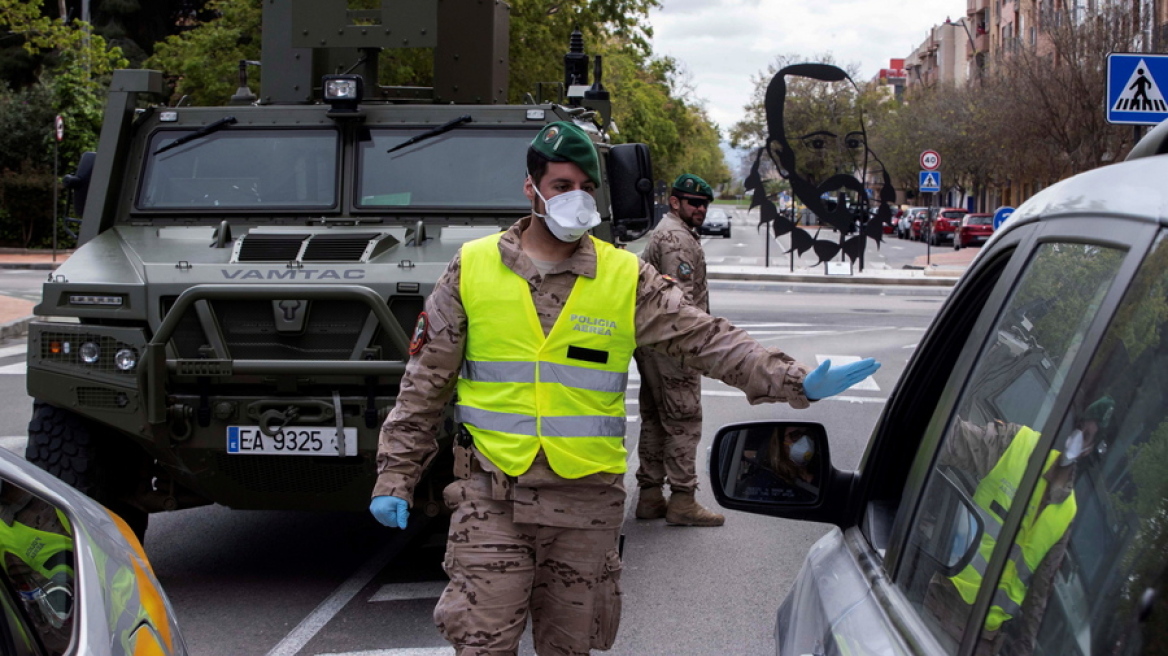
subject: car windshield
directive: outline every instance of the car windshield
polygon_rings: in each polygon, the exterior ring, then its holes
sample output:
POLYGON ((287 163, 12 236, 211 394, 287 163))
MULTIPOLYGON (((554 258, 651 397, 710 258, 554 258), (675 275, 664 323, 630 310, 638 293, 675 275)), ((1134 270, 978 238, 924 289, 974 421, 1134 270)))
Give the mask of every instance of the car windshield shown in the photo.
POLYGON ((389 149, 425 132, 429 127, 405 129, 376 129, 371 131, 371 140, 361 144, 358 162, 358 206, 364 208, 425 207, 525 210, 531 205, 522 192, 527 149, 535 133, 536 124, 532 129, 477 129, 465 126, 388 153, 389 149))
POLYGON ((331 208, 336 206, 337 191, 338 132, 332 129, 274 130, 229 128, 159 152, 163 148, 196 130, 161 130, 152 135, 136 206, 140 210, 302 208, 331 208))
POLYGON ((992 217, 988 215, 984 216, 972 215, 966 219, 966 225, 992 225, 992 217))
POLYGON ((941 217, 948 219, 961 218, 967 213, 960 211, 946 211, 941 213, 941 217))

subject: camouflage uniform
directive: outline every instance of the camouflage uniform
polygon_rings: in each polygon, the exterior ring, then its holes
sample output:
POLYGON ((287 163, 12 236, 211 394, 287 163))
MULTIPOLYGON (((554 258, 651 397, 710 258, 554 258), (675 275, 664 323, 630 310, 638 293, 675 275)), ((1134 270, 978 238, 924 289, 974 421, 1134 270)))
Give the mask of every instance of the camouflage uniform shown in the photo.
MULTIPOLYGON (((600 473, 569 481, 554 473, 541 453, 526 472, 516 477, 506 476, 480 453, 456 449, 457 481, 446 488, 445 499, 453 511, 445 564, 451 580, 435 610, 436 625, 460 655, 515 654, 529 612, 532 616, 535 647, 540 654, 586 654, 591 649, 607 649, 615 638, 620 611, 618 538, 624 515, 625 493, 622 475, 600 473)), ((807 369, 782 352, 762 346, 726 321, 685 306, 683 291, 643 262, 640 269, 635 314, 637 343, 655 347, 709 375, 744 390, 752 403, 785 402, 798 409, 810 405, 801 388, 807 369)), ((426 340, 408 363, 395 406, 382 428, 378 457, 379 477, 372 495, 392 495, 412 502, 415 485, 438 447, 435 438, 462 365, 467 322, 460 295, 460 257, 455 257, 425 303, 429 322, 426 340)), ((503 263, 529 283, 535 308, 546 335, 553 326, 578 276, 595 277, 596 248, 584 238, 574 253, 542 277, 520 246, 520 233, 532 218, 527 217, 511 227, 498 242, 503 263)))
MULTIPOLYGON (((637 348, 635 356, 641 379, 639 398, 641 429, 638 446, 639 466, 636 476, 639 487, 661 487, 667 479, 673 492, 692 492, 697 488, 696 455, 702 427, 701 374, 651 348, 637 348)), ((699 237, 673 211, 665 215, 652 233, 641 258, 663 274, 673 277, 685 295, 685 301, 704 312, 709 312, 705 260, 699 237)))

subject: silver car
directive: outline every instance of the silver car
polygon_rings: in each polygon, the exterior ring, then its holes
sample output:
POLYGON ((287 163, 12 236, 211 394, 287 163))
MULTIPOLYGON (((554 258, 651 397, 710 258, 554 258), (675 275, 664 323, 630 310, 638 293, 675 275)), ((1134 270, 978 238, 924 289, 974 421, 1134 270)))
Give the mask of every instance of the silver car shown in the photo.
POLYGON ((165 595, 137 538, 121 518, 65 483, 4 449, 0 449, 0 588, 0 605, 4 610, 0 625, 0 653, 19 655, 78 654, 100 656, 138 655, 179 656, 187 653, 171 604, 165 595))
POLYGON ((710 206, 703 222, 698 229, 699 234, 708 235, 720 235, 725 238, 730 238, 731 234, 731 221, 729 216, 725 209, 715 206, 710 206))
POLYGON ((827 432, 820 423, 770 422, 725 426, 717 433, 710 458, 712 488, 723 507, 833 526, 811 550, 778 613, 775 634, 778 654, 1038 654, 1059 656, 1162 654, 1168 639, 1168 373, 1168 188, 1167 121, 1146 135, 1126 161, 1090 171, 1051 186, 1025 202, 983 247, 916 348, 874 430, 858 471, 843 471, 832 465, 827 432))

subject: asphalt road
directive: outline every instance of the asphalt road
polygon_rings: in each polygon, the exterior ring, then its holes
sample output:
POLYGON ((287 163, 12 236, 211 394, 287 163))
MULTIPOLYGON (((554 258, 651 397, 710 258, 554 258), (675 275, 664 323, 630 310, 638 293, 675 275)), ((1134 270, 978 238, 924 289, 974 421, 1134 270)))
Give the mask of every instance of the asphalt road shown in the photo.
MULTIPOLYGON (((233 511, 215 506, 153 516, 145 547, 172 600, 192 655, 251 654, 339 654, 369 656, 423 656, 453 653, 434 629, 431 612, 443 585, 441 537, 425 526, 405 534, 378 526, 364 514, 233 511)), ((666 527, 663 522, 627 521, 624 560, 624 607, 621 631, 611 655, 773 654, 774 613, 810 546, 828 527, 727 511, 727 526, 712 529, 666 527)), ((824 422, 831 440, 833 464, 850 469, 858 464, 874 424, 916 344, 943 301, 943 289, 919 296, 906 290, 869 288, 862 293, 798 293, 764 283, 715 281, 711 294, 712 311, 729 318, 767 345, 779 347, 803 362, 872 356, 884 363, 880 371, 850 391, 802 411, 775 405, 750 406, 738 391, 710 379, 703 383, 705 425, 700 464, 718 426, 738 421, 796 419, 824 422)), ((24 391, 22 342, 0 343, 0 392, 9 402, 0 406, 0 445, 23 452, 22 438, 32 406, 24 391)), ((639 426, 635 376, 629 389, 630 488, 639 426)), ((735 242, 754 233, 736 226, 734 238, 706 244, 712 257, 735 242)), ((707 484, 698 498, 713 505, 707 484)), ((25 272, 28 281, 43 279, 43 273, 25 272)), ((533 653, 527 638, 522 653, 533 653)))

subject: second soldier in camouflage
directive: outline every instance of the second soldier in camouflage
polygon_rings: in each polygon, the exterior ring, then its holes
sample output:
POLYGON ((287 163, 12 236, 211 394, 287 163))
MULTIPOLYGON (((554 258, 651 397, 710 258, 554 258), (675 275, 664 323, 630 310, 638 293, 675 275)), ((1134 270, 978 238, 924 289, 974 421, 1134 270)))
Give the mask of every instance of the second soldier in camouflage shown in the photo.
MULTIPOLYGON (((638 519, 665 519, 670 524, 686 526, 722 526, 724 517, 701 506, 694 497, 697 486, 696 452, 702 433, 701 374, 652 348, 640 348, 634 353, 642 380, 639 397, 641 428, 638 450, 640 464, 636 475, 639 491, 635 514, 638 519), (671 494, 667 504, 662 490, 668 480, 671 494)), ((685 294, 686 302, 705 312, 709 310, 705 258, 696 230, 703 222, 714 193, 709 185, 697 175, 683 174, 674 181, 669 199, 670 210, 652 232, 641 258, 662 273, 675 279, 685 294)))

